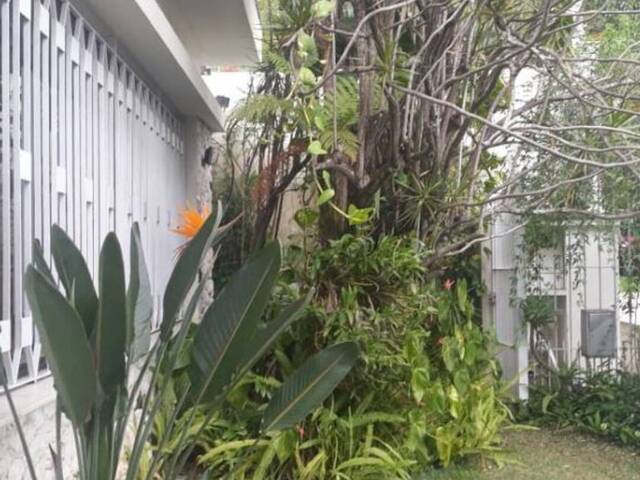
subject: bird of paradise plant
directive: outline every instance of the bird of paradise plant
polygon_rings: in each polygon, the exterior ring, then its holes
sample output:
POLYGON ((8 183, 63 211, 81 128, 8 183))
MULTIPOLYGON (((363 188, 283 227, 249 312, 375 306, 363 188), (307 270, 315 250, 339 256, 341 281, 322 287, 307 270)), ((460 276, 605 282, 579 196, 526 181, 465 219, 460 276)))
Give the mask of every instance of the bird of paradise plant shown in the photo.
POLYGON ((188 203, 180 212, 181 221, 176 228, 171 229, 171 231, 188 239, 187 242, 184 243, 177 248, 176 253, 180 254, 183 250, 188 242, 196 236, 211 214, 210 208, 206 207, 199 209, 193 207, 188 203))
MULTIPOLYGON (((59 410, 56 421, 56 437, 60 438, 62 414, 67 417, 73 429, 78 462, 72 474, 65 476, 60 441, 52 452, 55 479, 76 478, 81 480, 154 479, 159 477, 169 480, 181 479, 206 427, 220 411, 227 396, 273 346, 280 335, 301 317, 310 299, 310 294, 283 307, 279 315, 269 323, 262 321, 281 266, 281 247, 274 241, 258 251, 229 279, 225 286, 207 306, 198 323, 194 322, 207 279, 199 277, 198 273, 207 253, 218 246, 227 227, 220 225, 223 207, 219 204, 215 216, 210 216, 184 248, 168 278, 162 302, 159 335, 151 335, 154 302, 138 224, 133 224, 130 243, 129 281, 125 282, 125 268, 120 242, 114 233, 108 233, 100 252, 98 278, 95 282, 81 251, 61 228, 54 225, 51 232, 51 252, 57 275, 54 275, 39 241, 34 241, 32 261, 25 275, 25 290, 55 383, 59 410), (189 400, 195 407, 182 424, 172 421, 164 435, 156 439, 159 446, 147 455, 153 430, 187 338, 188 331, 193 333, 188 374, 177 404, 183 405, 189 400), (130 429, 134 438, 125 456, 125 435, 130 429), (196 422, 195 412, 204 410, 208 413, 201 425, 196 422), (177 438, 169 449, 168 438, 177 438)), ((331 346, 309 357, 277 390, 262 415, 260 430, 265 436, 294 427, 325 400, 358 361, 359 352, 356 343, 346 342, 331 346)), ((20 437, 32 480, 37 480, 36 470, 4 377, 0 376, 20 437)))
POLYGON ((181 223, 176 228, 172 229, 173 232, 186 238, 191 239, 198 233, 206 221, 209 217, 211 213, 210 209, 206 207, 199 209, 192 207, 189 203, 180 211, 181 223))

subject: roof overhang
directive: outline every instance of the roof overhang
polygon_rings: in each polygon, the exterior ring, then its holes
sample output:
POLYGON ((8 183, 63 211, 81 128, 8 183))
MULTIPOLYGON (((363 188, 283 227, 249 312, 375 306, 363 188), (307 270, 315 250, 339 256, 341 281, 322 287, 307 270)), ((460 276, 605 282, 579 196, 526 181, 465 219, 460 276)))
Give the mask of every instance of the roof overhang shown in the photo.
POLYGON ((215 98, 201 77, 201 70, 194 61, 192 56, 156 0, 73 0, 74 4, 82 15, 96 27, 109 43, 118 45, 118 53, 135 68, 142 69, 139 73, 146 82, 160 94, 168 98, 176 110, 182 115, 199 117, 212 131, 222 131, 224 122, 224 116, 215 98))
POLYGON ((158 0, 161 6, 198 66, 218 66, 223 65, 240 66, 254 63, 260 58, 261 43, 260 22, 255 0, 158 0))

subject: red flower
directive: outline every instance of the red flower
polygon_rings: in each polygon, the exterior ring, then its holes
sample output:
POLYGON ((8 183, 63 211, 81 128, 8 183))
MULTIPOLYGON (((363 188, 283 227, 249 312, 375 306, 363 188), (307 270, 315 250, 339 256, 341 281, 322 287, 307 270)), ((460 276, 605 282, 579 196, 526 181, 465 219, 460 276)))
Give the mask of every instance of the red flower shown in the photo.
POLYGON ((443 285, 446 290, 451 290, 455 283, 456 282, 452 279, 446 279, 443 285))

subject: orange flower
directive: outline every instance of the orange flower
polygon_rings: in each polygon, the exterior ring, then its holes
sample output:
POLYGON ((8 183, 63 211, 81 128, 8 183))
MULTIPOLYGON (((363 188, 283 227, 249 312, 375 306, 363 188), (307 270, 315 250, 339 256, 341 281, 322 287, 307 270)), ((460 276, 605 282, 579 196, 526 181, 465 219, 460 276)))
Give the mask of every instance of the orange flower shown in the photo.
POLYGON ((187 205, 180 213, 182 221, 176 228, 171 230, 175 233, 188 238, 191 239, 197 234, 210 215, 210 210, 205 207, 200 211, 187 205))

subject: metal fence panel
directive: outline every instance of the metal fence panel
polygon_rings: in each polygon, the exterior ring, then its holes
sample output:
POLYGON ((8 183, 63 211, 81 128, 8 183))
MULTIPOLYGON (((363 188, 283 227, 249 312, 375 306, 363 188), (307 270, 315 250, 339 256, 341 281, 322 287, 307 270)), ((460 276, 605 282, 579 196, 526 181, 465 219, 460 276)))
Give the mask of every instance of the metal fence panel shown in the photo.
POLYGON ((112 229, 118 233, 127 261, 129 248, 129 229, 134 221, 140 221, 156 306, 158 306, 178 241, 168 230, 177 209, 185 200, 185 170, 180 121, 98 32, 66 1, 32 0, 0 0, 0 219, 2 230, 0 237, 0 354, 12 385, 18 385, 48 374, 23 290, 23 273, 31 258, 31 247, 34 237, 42 241, 46 257, 50 259, 50 225, 56 222, 68 232, 83 252, 92 271, 97 270, 100 240, 112 229))

